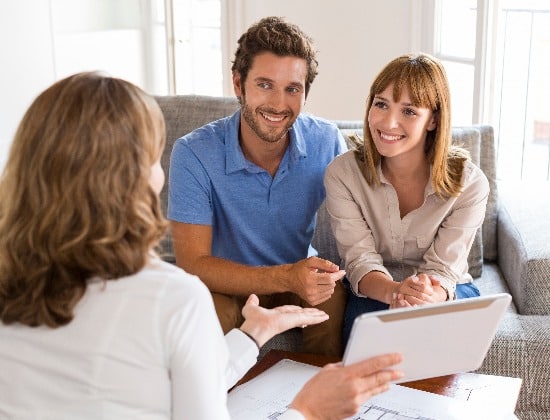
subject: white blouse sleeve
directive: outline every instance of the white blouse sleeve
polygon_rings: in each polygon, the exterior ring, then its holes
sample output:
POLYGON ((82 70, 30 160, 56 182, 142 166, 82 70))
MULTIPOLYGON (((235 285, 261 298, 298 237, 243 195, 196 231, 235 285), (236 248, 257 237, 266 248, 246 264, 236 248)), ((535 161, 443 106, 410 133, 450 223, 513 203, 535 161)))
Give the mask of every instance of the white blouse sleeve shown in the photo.
POLYGON ((232 387, 238 380, 242 378, 247 371, 256 363, 259 352, 257 345, 239 329, 232 329, 225 337, 226 343, 229 350, 229 360, 226 369, 226 379, 228 388, 232 387))
MULTIPOLYGON (((167 291, 159 309, 160 329, 164 330, 163 338, 171 381, 172 420, 189 419, 214 419, 219 420, 230 419, 227 407, 227 390, 237 382, 256 362, 259 352, 255 343, 240 330, 234 328, 224 338, 214 307, 210 293, 202 282, 191 279, 181 279, 188 282, 189 287, 167 291)), ((280 420, 305 420, 298 411, 291 409, 280 416, 280 420)))
POLYGON ((304 416, 298 411, 294 409, 290 409, 285 412, 277 417, 278 420, 306 420, 304 416))
POLYGON ((169 291, 160 308, 161 324, 165 329, 164 343, 171 382, 172 420, 191 419, 230 419, 227 407, 227 384, 225 375, 228 362, 228 350, 214 307, 210 293, 204 284, 195 278, 183 278, 187 287, 169 291))

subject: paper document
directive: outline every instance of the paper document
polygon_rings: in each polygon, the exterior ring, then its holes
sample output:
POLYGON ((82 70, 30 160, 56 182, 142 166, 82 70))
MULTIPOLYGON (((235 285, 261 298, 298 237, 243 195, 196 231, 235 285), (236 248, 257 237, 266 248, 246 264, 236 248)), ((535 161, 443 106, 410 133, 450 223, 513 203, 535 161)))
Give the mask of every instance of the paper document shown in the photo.
MULTIPOLYGON (((413 389, 397 385, 391 385, 390 390, 385 393, 375 396, 363 405, 356 416, 349 418, 355 420, 380 419, 409 420, 413 419, 432 420, 484 420, 489 419, 500 420, 517 418, 509 412, 495 412, 482 405, 413 389)), ((320 368, 286 359, 284 359, 250 381, 233 389, 228 396, 228 405, 231 418, 237 420, 276 420, 280 414, 284 412, 294 396, 301 388, 320 368)))

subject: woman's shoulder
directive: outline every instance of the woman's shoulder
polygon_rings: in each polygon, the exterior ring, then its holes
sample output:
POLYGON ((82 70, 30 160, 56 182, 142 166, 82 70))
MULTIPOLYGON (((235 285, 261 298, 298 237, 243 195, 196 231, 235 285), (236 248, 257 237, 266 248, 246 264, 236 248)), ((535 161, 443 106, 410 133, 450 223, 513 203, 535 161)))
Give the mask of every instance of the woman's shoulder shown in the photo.
POLYGON ((351 164, 357 166, 356 162, 355 151, 353 150, 349 150, 335 157, 333 160, 328 166, 327 170, 336 171, 345 168, 349 168, 351 164))
POLYGON ((140 272, 135 275, 139 277, 138 281, 144 282, 143 287, 145 288, 158 290, 166 294, 180 294, 201 296, 202 295, 209 296, 209 292, 205 284, 196 276, 188 273, 173 264, 166 262, 157 257, 153 257, 148 263, 140 272))
POLYGON ((468 177, 475 177, 487 179, 487 178, 483 170, 470 159, 467 159, 464 163, 464 167, 463 171, 465 176, 468 177))
POLYGON ((474 188, 482 190, 489 190, 489 182, 484 172, 475 163, 468 159, 464 164, 462 178, 462 184, 464 189, 470 188, 474 188))

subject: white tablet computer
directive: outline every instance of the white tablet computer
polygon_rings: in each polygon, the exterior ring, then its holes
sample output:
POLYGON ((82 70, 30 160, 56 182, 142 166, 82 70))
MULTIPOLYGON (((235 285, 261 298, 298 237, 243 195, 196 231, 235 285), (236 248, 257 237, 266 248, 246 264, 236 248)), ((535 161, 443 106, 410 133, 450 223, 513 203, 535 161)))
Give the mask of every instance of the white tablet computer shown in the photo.
POLYGON ((480 367, 494 336, 500 321, 511 300, 510 294, 504 293, 458 300, 409 308, 404 308, 365 313, 355 319, 342 361, 346 365, 380 354, 398 352, 403 355, 403 361, 395 367, 405 374, 397 383, 462 372, 472 371, 480 367))

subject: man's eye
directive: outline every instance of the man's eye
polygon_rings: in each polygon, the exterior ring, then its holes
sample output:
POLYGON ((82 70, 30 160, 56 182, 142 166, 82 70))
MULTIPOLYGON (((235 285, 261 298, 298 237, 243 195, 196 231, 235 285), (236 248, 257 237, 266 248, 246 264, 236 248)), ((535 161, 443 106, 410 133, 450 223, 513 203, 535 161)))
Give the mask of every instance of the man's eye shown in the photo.
POLYGON ((259 83, 258 86, 263 89, 268 89, 270 86, 270 84, 266 82, 261 82, 263 83, 259 83))
POLYGON ((290 87, 286 90, 288 90, 288 92, 294 94, 299 93, 300 89, 295 87, 290 87))

